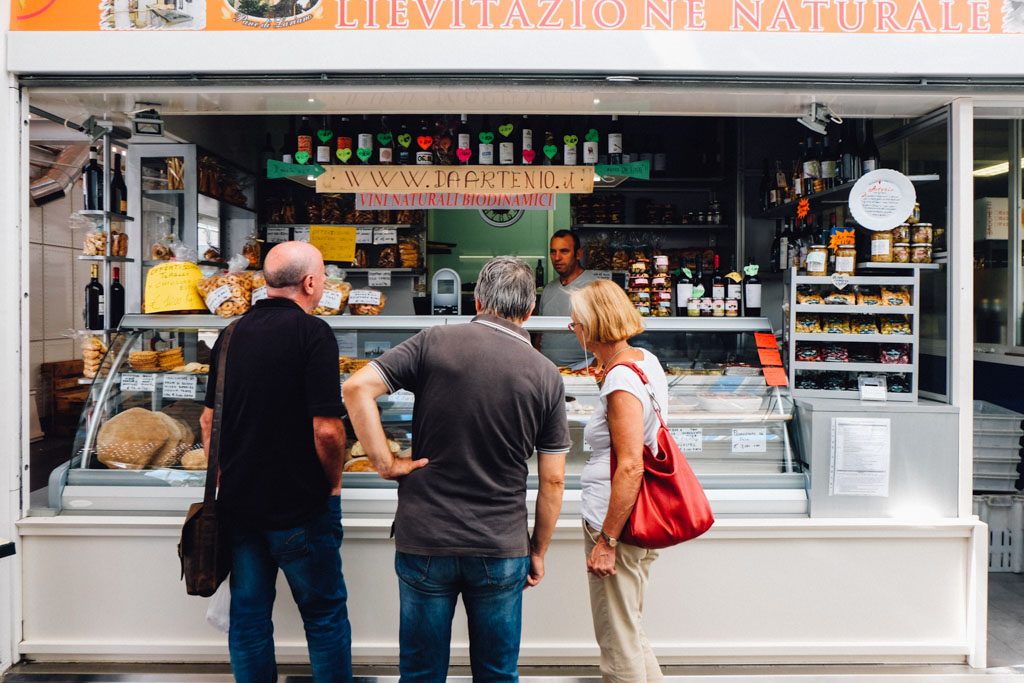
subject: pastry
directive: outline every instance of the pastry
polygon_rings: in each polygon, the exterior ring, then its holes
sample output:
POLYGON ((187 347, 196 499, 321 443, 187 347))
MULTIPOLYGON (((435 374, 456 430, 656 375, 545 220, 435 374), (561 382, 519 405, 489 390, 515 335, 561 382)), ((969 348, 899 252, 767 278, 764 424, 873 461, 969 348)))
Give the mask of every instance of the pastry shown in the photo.
POLYGON ((191 450, 185 453, 181 457, 181 466, 186 469, 193 470, 205 470, 208 466, 208 460, 204 448, 200 447, 191 450))

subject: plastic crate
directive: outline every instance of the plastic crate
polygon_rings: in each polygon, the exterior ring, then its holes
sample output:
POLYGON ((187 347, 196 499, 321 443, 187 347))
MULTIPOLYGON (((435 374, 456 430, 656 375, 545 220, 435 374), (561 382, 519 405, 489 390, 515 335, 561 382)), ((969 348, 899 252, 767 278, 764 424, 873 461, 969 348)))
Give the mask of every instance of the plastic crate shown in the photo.
POLYGON ((983 401, 975 400, 973 404, 974 431, 1021 432, 1024 415, 1008 409, 983 401))
POLYGON ((1019 490, 1017 486, 1018 476, 1015 472, 1013 475, 999 476, 995 476, 975 475, 973 479, 973 489, 977 492, 1006 493, 1015 493, 1019 490))
POLYGON ((1018 462, 1021 458, 1021 448, 1016 444, 1010 447, 984 447, 974 446, 973 451, 973 458, 975 462, 980 460, 1010 462, 1018 462))
POLYGON ((978 517, 989 526, 989 571, 994 573, 1001 572, 1021 573, 1024 569, 1024 555, 1021 551, 1024 543, 1024 495, 976 495, 973 499, 973 508, 978 517))
POLYGON ((976 458, 973 463, 973 472, 976 477, 988 477, 1011 478, 1015 483, 1019 475, 1018 468, 1020 460, 1012 460, 998 459, 992 460, 976 458))
POLYGON ((983 431, 975 430, 973 434, 973 446, 976 448, 1012 448, 1017 449, 1024 445, 1024 431, 1011 432, 1007 431, 1003 432, 995 431, 983 431))

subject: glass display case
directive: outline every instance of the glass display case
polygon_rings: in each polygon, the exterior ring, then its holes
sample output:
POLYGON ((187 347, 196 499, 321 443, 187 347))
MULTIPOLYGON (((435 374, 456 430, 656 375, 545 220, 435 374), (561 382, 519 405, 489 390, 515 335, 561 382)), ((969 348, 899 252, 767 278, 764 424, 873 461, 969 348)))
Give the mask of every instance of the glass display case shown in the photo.
MULTIPOLYGON (((230 320, 208 315, 127 316, 105 355, 82 416, 71 459, 52 473, 49 492, 49 507, 67 513, 77 511, 162 512, 181 511, 201 496, 206 471, 199 427, 210 353, 218 333, 230 320)), ((668 424, 704 485, 717 515, 806 515, 807 483, 792 436, 793 404, 786 387, 768 386, 763 378, 754 333, 772 331, 766 318, 726 319, 647 319, 645 332, 631 342, 658 356, 669 378, 668 424)), ((324 317, 336 333, 342 382, 355 370, 428 326, 469 323, 469 317, 421 316, 342 316, 324 317)), ((573 444, 568 456, 565 513, 578 512, 579 476, 590 454, 582 430, 600 402, 598 382, 584 370, 561 368, 566 388, 566 407, 573 444)), ((343 481, 348 513, 375 515, 394 514, 394 483, 381 480, 374 472, 347 472, 343 481)), ((403 450, 410 448, 414 395, 401 391, 378 400, 386 433, 403 450)), ((536 317, 525 324, 542 350, 553 336, 568 335, 568 318, 536 317)), ((536 459, 530 463, 530 495, 536 490, 536 459)), ((350 432, 349 451, 356 442, 350 432)))

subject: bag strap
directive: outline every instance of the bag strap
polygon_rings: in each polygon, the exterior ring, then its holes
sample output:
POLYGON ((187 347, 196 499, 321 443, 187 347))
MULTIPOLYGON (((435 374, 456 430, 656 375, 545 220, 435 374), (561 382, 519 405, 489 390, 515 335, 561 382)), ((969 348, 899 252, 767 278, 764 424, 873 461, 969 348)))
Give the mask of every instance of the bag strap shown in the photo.
POLYGON ((227 355, 230 339, 239 320, 236 320, 226 327, 221 336, 221 346, 217 361, 217 368, 213 418, 209 448, 207 473, 205 486, 204 501, 205 506, 210 506, 215 500, 217 479, 224 398, 224 388, 226 373, 227 355))
POLYGON ((668 429, 667 425, 663 417, 660 404, 653 389, 646 375, 640 367, 634 361, 620 361, 606 371, 605 376, 612 369, 620 365, 631 369, 638 375, 646 389, 651 399, 652 406, 661 424, 662 428, 668 429))

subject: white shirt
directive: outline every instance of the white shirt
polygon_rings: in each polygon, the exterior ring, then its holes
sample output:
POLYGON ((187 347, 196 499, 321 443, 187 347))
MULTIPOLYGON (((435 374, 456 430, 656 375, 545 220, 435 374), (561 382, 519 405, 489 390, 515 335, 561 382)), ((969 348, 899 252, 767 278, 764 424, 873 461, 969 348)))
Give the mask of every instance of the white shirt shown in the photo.
MULTIPOLYGON (((616 365, 607 375, 601 388, 600 401, 584 431, 584 440, 591 446, 592 454, 581 473, 581 506, 583 519, 594 528, 601 529, 607 514, 611 490, 611 476, 610 465, 611 442, 607 419, 607 396, 616 391, 626 391, 638 398, 643 406, 644 440, 646 445, 656 448, 657 433, 661 423, 653 408, 649 393, 639 376, 630 368, 616 365)), ((660 405, 663 416, 667 416, 668 402, 668 387, 666 377, 658 359, 648 351, 642 349, 643 359, 637 363, 647 376, 660 405)))
MULTIPOLYGON (((583 287, 596 280, 592 271, 585 270, 568 285, 563 285, 558 277, 545 285, 540 299, 539 316, 569 316, 571 312, 570 294, 575 290, 583 287)), ((560 366, 581 363, 584 359, 584 354, 576 337, 572 332, 548 332, 543 335, 541 346, 543 354, 560 366)))

